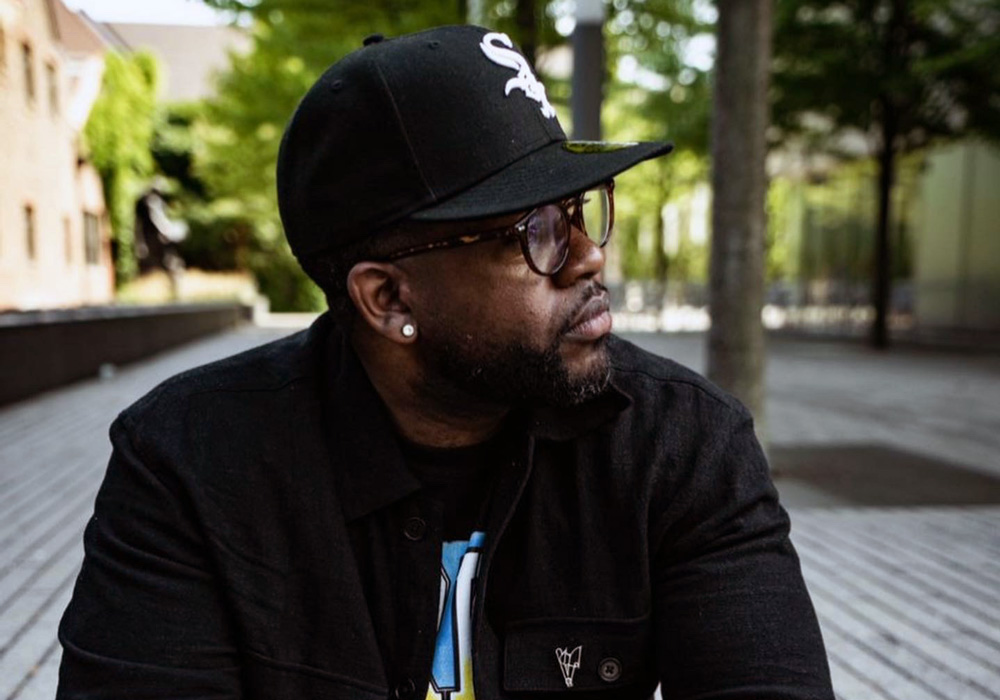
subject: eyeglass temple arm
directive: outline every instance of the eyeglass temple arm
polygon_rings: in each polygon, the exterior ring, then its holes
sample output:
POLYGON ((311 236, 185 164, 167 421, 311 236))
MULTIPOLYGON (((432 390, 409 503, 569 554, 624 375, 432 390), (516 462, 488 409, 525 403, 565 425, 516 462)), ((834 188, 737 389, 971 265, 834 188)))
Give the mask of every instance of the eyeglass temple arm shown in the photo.
POLYGON ((418 254, 457 247, 495 238, 503 237, 513 227, 505 227, 472 234, 466 234, 429 243, 413 246, 393 253, 385 257, 384 261, 390 261, 418 254))

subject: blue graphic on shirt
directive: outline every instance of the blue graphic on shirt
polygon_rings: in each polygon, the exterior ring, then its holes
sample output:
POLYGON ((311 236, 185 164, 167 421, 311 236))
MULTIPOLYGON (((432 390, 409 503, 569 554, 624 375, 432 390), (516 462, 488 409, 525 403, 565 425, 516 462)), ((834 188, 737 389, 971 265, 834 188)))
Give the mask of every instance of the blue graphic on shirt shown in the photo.
POLYGON ((475 530, 469 540, 445 542, 442 549, 441 578, 437 639, 427 700, 474 700, 471 651, 472 631, 472 613, 475 597, 479 558, 485 541, 485 533, 475 530))

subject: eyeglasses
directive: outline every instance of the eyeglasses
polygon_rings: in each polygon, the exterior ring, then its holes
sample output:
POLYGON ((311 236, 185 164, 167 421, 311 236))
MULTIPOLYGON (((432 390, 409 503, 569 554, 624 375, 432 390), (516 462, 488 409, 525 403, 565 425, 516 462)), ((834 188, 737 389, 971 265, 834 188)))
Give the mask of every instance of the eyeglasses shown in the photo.
POLYGON ((553 276, 563 268, 568 258, 572 226, 582 230, 599 248, 606 245, 612 233, 614 220, 613 180, 604 184, 558 202, 543 205, 531 211, 511 226, 469 234, 465 234, 400 250, 382 258, 389 261, 433 251, 452 248, 510 236, 516 237, 529 268, 539 275, 553 276))

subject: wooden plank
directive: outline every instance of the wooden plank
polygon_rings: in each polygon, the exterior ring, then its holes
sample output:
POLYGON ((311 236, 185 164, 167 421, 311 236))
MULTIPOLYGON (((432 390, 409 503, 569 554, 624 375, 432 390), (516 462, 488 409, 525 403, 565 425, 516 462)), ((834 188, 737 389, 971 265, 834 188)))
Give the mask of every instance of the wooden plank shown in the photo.
POLYGON ((997 619, 997 611, 976 598, 943 584, 933 576, 914 570, 897 559, 897 554, 892 548, 873 546, 861 539, 851 537, 843 532, 843 527, 829 526, 808 529, 799 517, 797 537, 793 532, 793 540, 829 552, 837 551, 856 562, 855 570, 860 576, 865 571, 873 576, 881 576, 890 580, 890 587, 905 587, 911 590, 912 598, 962 620, 964 624, 980 630, 988 637, 1000 642, 1000 626, 997 619))
MULTIPOLYGON (((894 527, 883 524, 884 521, 868 517, 861 523, 844 523, 842 519, 831 519, 827 516, 818 516, 817 521, 826 523, 828 528, 836 527, 838 534, 850 536, 858 546, 867 547, 870 551, 881 552, 891 551, 894 564, 913 574, 921 573, 937 582, 980 602, 989 610, 1000 611, 1000 598, 990 580, 990 574, 975 566, 959 568, 957 557, 946 554, 944 550, 954 550, 950 543, 936 549, 925 546, 914 533, 919 527, 912 517, 901 514, 904 520, 901 526, 907 530, 907 535, 899 535, 894 527)), ((957 543, 962 539, 961 534, 950 538, 957 543)), ((983 552, 980 560, 989 557, 989 552, 983 552)))
POLYGON ((46 501, 46 507, 29 521, 20 523, 0 541, 0 604, 2 604, 4 580, 15 568, 22 566, 24 561, 31 559, 65 528, 70 521, 78 518, 80 514, 92 512, 94 502, 96 495, 96 486, 92 479, 77 486, 75 490, 62 494, 61 498, 55 501, 46 501))
MULTIPOLYGON (((23 621, 10 645, 0 659, 0 699, 17 697, 33 676, 44 670, 51 673, 51 667, 45 663, 52 655, 58 622, 70 599, 79 568, 79 560, 82 554, 66 558, 58 572, 60 578, 48 589, 38 589, 39 600, 35 602, 30 616, 23 621)), ((47 684, 52 679, 44 679, 47 684)))
MULTIPOLYGON (((22 614, 23 600, 39 587, 51 583, 51 570, 57 570, 67 559, 75 557, 82 561, 83 551, 82 535, 90 514, 82 510, 50 541, 44 549, 38 551, 36 556, 14 569, 3 581, 3 597, 0 601, 0 631, 10 628, 10 620, 22 614)), ((0 632, 0 651, 8 642, 0 632)), ((72 564, 80 564, 75 559, 72 564)))
POLYGON ((848 662, 858 676, 881 689, 886 695, 897 700, 957 700, 909 671, 905 658, 900 664, 892 652, 883 648, 871 630, 862 624, 840 615, 838 609, 821 596, 813 596, 814 604, 820 618, 824 637, 829 638, 843 659, 848 662))
POLYGON ((1000 668, 989 661, 964 653, 948 643, 922 625, 903 617, 891 614, 858 590, 842 583, 835 575, 812 576, 810 590, 813 595, 825 598, 836 612, 838 621, 848 616, 864 624, 881 647, 902 648, 908 657, 920 664, 909 670, 914 672, 933 673, 944 679, 949 687, 966 687, 976 690, 985 700, 998 700, 999 696, 989 689, 1000 677, 1000 668))
MULTIPOLYGON (((32 538, 32 532, 36 523, 49 519, 58 514, 57 511, 69 503, 75 503, 82 493, 92 494, 96 492, 95 483, 100 477, 93 469, 82 469, 56 482, 47 490, 21 502, 0 517, 0 552, 12 552, 16 543, 32 538)), ((0 554, 0 563, 4 555, 0 554)))
POLYGON ((992 644, 973 635, 965 634, 966 630, 953 624, 947 619, 928 612, 926 607, 905 594, 897 596, 896 591, 886 588, 879 581, 857 575, 842 559, 816 555, 812 548, 799 549, 806 580, 820 585, 831 584, 839 587, 844 606, 858 606, 869 611, 873 618, 891 618, 893 622, 912 628, 915 634, 929 637, 949 646, 951 651, 963 654, 996 674, 1000 674, 1000 645, 992 644))

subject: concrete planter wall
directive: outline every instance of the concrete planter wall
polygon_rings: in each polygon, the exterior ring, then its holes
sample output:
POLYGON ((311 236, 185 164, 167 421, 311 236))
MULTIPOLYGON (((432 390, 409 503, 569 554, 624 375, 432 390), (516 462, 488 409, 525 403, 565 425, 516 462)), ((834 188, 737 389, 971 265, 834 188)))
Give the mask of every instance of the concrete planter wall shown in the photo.
POLYGON ((23 399, 36 393, 81 379, 96 376, 101 366, 107 364, 120 365, 144 358, 163 350, 237 325, 251 318, 251 307, 230 303, 221 304, 171 305, 151 307, 100 307, 0 314, 0 405, 23 399))

